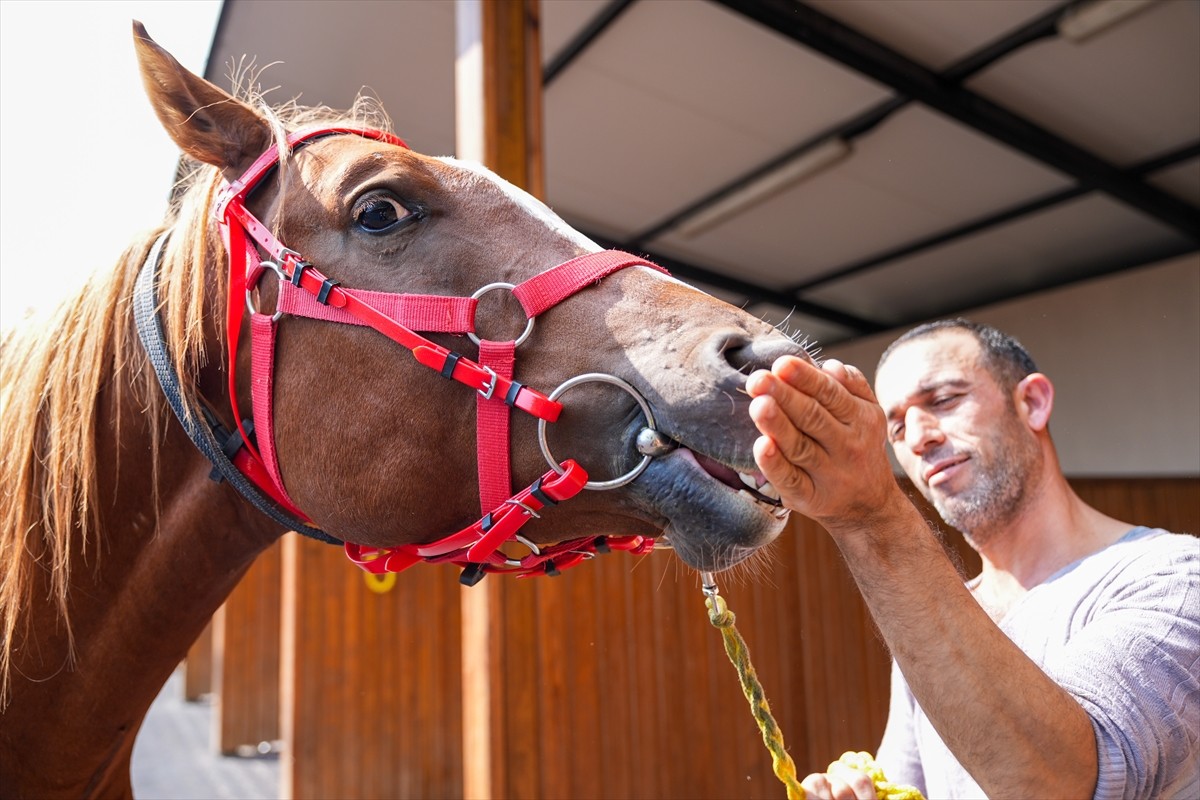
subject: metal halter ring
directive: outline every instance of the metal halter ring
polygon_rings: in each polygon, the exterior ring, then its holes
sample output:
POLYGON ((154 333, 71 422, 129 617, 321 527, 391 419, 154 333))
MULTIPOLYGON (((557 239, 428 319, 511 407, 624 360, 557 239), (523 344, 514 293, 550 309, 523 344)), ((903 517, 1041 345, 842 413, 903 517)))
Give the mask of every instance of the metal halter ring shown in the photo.
MULTIPOLYGON (((477 300, 490 291, 501 289, 512 290, 516 288, 514 284, 503 282, 496 282, 483 286, 471 295, 471 299, 477 300)), ((534 326, 534 318, 530 317, 527 321, 526 327, 519 337, 514 342, 514 346, 519 346, 528 338, 532 331, 534 326)), ((472 342, 478 346, 481 342, 480 338, 474 331, 468 331, 467 335, 472 342)))
MULTIPOLYGON (((261 261, 260 268, 269 268, 275 272, 280 282, 286 282, 288 278, 280 266, 280 265, 272 261, 261 261)), ((254 285, 248 285, 246 291, 246 305, 251 314, 259 313, 252 302, 252 293, 258 285, 256 280, 254 285)), ((277 321, 282 317, 283 312, 277 310, 271 317, 272 323, 277 321)))
MULTIPOLYGON (((569 379, 558 386, 549 396, 549 400, 556 400, 569 389, 581 384, 591 382, 607 383, 616 386, 631 395, 637 403, 646 419, 646 427, 654 430, 655 422, 653 414, 647 402, 633 386, 618 377, 603 373, 586 373, 569 379)), ((606 490, 620 487, 631 482, 640 475, 653 458, 649 455, 643 455, 642 460, 628 472, 616 478, 605 481, 589 481, 584 485, 584 489, 597 490, 606 490)), ((546 419, 539 419, 537 430, 539 444, 544 457, 553 469, 560 474, 566 472, 550 452, 546 435, 546 419)))

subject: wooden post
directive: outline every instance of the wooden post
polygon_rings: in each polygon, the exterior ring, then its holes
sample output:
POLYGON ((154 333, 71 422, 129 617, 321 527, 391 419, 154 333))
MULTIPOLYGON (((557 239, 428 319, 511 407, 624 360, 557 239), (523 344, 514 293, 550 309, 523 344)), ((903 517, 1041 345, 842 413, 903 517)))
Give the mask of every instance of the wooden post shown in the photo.
POLYGON ((544 193, 541 70, 540 61, 539 0, 457 0, 456 13, 457 40, 456 61, 456 150, 459 157, 480 161, 507 180, 540 198, 544 193))
POLYGON ((375 798, 461 798, 462 775, 458 589, 453 568, 425 566, 383 582, 349 564, 342 550, 290 533, 282 542, 281 731, 284 747, 281 759, 281 797, 297 800, 323 800, 336 797, 375 798))
POLYGON ((210 622, 189 649, 184 664, 184 698, 188 701, 196 701, 212 691, 212 674, 213 670, 212 655, 212 622, 210 622))
MULTIPOLYGON (((456 62, 457 156, 482 162, 502 177, 536 195, 543 195, 541 74, 538 0, 458 0, 456 8, 457 47, 456 62)), ((508 797, 509 769, 516 775, 537 769, 536 763, 526 764, 532 748, 508 748, 512 732, 536 731, 533 676, 537 674, 535 630, 536 594, 532 587, 490 578, 462 593, 462 676, 463 686, 464 796, 478 800, 508 797)))
POLYGON ((248 747, 252 753, 261 743, 279 739, 279 676, 281 546, 277 543, 258 557, 212 620, 213 680, 215 698, 213 720, 213 738, 216 750, 223 754, 243 754, 248 747))

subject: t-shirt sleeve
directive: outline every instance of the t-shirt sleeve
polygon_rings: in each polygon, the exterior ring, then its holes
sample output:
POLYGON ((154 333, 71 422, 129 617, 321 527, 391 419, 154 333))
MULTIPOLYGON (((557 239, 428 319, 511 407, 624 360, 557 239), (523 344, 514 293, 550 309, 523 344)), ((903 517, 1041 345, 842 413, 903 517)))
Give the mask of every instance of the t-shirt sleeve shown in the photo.
POLYGON ((1099 770, 1095 799, 1200 796, 1200 540, 1192 540, 1188 546, 1143 554, 1109 577, 1093 616, 1044 665, 1045 671, 1077 699, 1090 717, 1097 739, 1099 770))
POLYGON ((923 793, 927 794, 925 778, 918 750, 915 725, 916 702, 894 660, 891 669, 891 692, 888 718, 883 737, 876 756, 876 761, 889 781, 898 784, 913 785, 923 793))

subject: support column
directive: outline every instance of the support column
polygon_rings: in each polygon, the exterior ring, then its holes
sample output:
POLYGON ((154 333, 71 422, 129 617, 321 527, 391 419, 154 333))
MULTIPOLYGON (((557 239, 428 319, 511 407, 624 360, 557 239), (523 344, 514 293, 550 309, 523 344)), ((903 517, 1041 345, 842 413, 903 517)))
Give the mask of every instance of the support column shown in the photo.
MULTIPOLYGON (((480 161, 504 178, 535 195, 543 196, 541 71, 538 0, 456 0, 456 148, 458 157, 480 161)), ((537 770, 532 747, 510 748, 511 732, 535 730, 536 702, 534 680, 537 665, 535 631, 536 597, 528 582, 503 581, 491 576, 474 587, 462 589, 462 620, 464 796, 477 800, 496 800, 510 796, 510 782, 537 770)))

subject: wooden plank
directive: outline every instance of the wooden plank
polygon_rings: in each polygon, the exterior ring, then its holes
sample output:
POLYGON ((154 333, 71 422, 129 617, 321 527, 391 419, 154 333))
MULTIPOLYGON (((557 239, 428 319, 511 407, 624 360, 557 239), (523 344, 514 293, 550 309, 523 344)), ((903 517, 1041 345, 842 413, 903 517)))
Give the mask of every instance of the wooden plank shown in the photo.
POLYGON ((203 696, 212 692, 212 625, 211 620, 189 649, 184 664, 184 698, 188 701, 197 701, 203 696))
POLYGON ((369 589, 367 574, 350 565, 340 549, 290 535, 283 541, 283 626, 281 634, 282 728, 282 795, 294 798, 365 797, 463 797, 463 750, 459 592, 455 570, 442 567, 418 567, 399 576, 385 593, 369 589))
POLYGON ((1178 477, 1132 478, 1070 478, 1070 485, 1082 499, 1108 515, 1136 524, 1160 527, 1176 532, 1200 535, 1200 478, 1178 477))
MULTIPOLYGON (((537 590, 531 586, 491 578, 465 591, 461 600, 463 669, 462 678, 464 750, 472 755, 464 765, 464 793, 478 799, 539 796, 541 768, 531 747, 511 746, 538 729, 538 688, 533 682, 536 646, 537 590)), ((543 192, 539 8, 538 0, 458 0, 456 11, 457 45, 456 68, 456 148, 458 156, 479 160, 512 183, 540 196, 543 192)))
POLYGON ((456 60, 456 151, 459 156, 479 160, 507 180, 539 197, 544 195, 543 123, 540 54, 540 13, 538 0, 456 0, 457 49, 456 60))
POLYGON ((214 684, 216 697, 213 707, 213 739, 217 750, 224 754, 254 754, 263 745, 270 747, 279 737, 279 667, 281 546, 276 544, 258 557, 213 619, 214 684))

